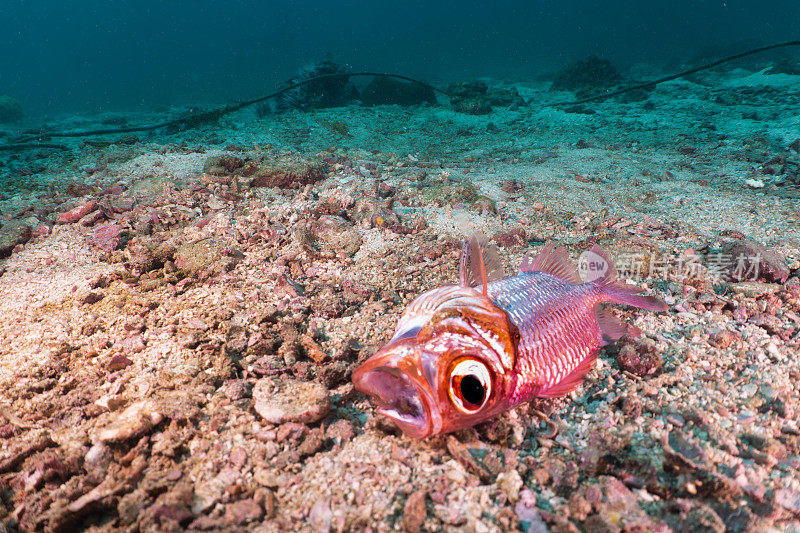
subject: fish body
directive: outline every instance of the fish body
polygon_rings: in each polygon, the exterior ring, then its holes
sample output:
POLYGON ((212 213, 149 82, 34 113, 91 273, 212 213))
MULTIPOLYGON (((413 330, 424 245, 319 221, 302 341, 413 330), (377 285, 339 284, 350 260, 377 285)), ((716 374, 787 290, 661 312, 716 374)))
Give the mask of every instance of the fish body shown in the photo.
POLYGON ((665 305, 654 297, 640 295, 641 290, 618 280, 608 257, 599 247, 593 247, 589 254, 603 266, 603 273, 591 282, 582 282, 574 265, 570 264, 566 251, 548 244, 532 262, 525 260, 517 275, 501 278, 502 269, 496 255, 472 236, 462 251, 459 285, 449 285, 430 290, 415 298, 400 318, 393 337, 386 345, 357 369, 353 377, 356 388, 368 395, 378 404, 380 413, 391 418, 407 435, 419 438, 469 427, 535 397, 552 397, 566 394, 576 387, 593 365, 600 347, 621 337, 628 329, 600 304, 604 302, 622 303, 653 310, 665 310, 665 305))

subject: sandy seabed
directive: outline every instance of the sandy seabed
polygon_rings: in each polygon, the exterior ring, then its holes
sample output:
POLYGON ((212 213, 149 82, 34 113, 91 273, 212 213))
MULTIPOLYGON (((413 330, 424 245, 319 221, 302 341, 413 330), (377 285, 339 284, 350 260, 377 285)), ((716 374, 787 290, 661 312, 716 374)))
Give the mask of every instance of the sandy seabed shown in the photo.
MULTIPOLYGON (((266 115, 243 111, 205 129, 72 145, 73 151, 3 154, 0 183, 0 468, 0 530, 97 531, 245 530, 370 531, 800 531, 800 356, 800 233, 800 77, 738 71, 660 85, 645 101, 600 103, 567 112, 538 104, 571 96, 546 91, 545 83, 516 86, 529 105, 478 116, 459 114, 445 106, 345 108, 266 115), (352 370, 388 340, 403 308, 421 291, 456 280, 460 240, 478 230, 497 243, 509 273, 548 239, 564 245, 574 258, 596 241, 616 258, 637 258, 633 281, 669 303, 665 314, 617 308, 615 313, 644 333, 605 349, 583 385, 566 398, 534 401, 476 428, 420 441, 409 440, 376 414, 373 406, 349 383, 352 370), (714 269, 710 258, 743 251, 760 257, 744 282, 728 278, 734 267, 714 269), (537 413, 556 422, 555 436, 537 413)), ((60 129, 93 128, 116 117, 69 118, 51 125, 60 129)))

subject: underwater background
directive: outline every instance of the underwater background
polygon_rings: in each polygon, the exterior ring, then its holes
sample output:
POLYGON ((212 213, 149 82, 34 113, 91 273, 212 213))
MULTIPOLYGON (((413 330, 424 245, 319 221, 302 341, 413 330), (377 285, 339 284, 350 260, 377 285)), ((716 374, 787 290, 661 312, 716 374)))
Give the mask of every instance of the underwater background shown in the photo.
MULTIPOLYGON (((558 2, 210 2, 0 0, 0 531, 470 531, 475 532, 800 531, 800 2, 558 2), (463 310, 425 315, 413 299, 440 287, 472 292, 459 267, 465 243, 476 283, 482 256, 492 276, 515 278, 522 265, 546 281, 556 276, 563 295, 614 270, 621 282, 603 286, 608 300, 640 306, 550 303, 548 336, 537 337, 543 322, 526 328, 525 339, 553 338, 550 359, 519 365, 522 342, 509 334, 501 368, 436 362, 425 404, 409 379, 380 362, 372 375, 362 371, 398 343, 453 334, 496 351, 501 330, 463 310), (512 370, 533 385, 501 409, 481 410, 512 370), (461 405, 461 414, 448 427, 422 424, 461 405), (563 323, 581 324, 582 341, 564 333, 563 323), (527 393, 537 397, 510 408, 527 393)), ((533 306, 513 290, 495 317, 528 317, 533 306)))
POLYGON ((565 64, 593 54, 609 59, 620 68, 643 62, 677 69, 694 61, 732 54, 751 46, 796 38, 800 7, 794 2, 715 1, 633 2, 531 2, 504 0, 492 4, 476 1, 428 2, 257 2, 238 0, 228 2, 82 1, 73 3, 6 0, 0 8, 4 28, 0 40, 0 80, 4 94, 14 95, 31 114, 96 110, 151 109, 157 106, 216 103, 255 97, 295 74, 298 68, 330 56, 353 69, 401 73, 430 81, 447 82, 484 76, 528 81, 556 70, 565 64))

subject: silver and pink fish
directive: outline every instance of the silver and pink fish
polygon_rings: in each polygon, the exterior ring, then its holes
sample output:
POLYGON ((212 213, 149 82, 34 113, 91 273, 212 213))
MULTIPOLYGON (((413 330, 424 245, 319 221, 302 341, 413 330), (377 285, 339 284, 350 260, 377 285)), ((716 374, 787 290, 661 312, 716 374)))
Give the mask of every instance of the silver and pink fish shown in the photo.
POLYGON ((665 304, 654 297, 642 295, 643 290, 617 279, 613 264, 603 250, 596 246, 587 252, 597 278, 584 283, 564 249, 547 244, 531 262, 526 256, 518 274, 505 278, 496 251, 482 245, 474 235, 465 244, 460 263, 460 283, 430 290, 418 296, 402 314, 392 339, 354 372, 353 381, 358 390, 370 396, 381 414, 390 418, 409 436, 418 438, 454 431, 475 425, 535 397, 554 397, 567 394, 577 386, 593 366, 599 348, 618 339, 628 331, 628 327, 600 305, 606 301, 657 311, 667 310, 665 304))

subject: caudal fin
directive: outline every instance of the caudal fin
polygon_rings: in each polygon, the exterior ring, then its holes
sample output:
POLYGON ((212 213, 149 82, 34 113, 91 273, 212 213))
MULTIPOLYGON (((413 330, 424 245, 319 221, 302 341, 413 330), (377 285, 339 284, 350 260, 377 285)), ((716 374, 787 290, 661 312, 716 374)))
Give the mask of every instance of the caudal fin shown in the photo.
POLYGON ((617 274, 612 261, 604 250, 595 244, 589 252, 605 261, 606 271, 601 277, 593 282, 602 292, 609 302, 632 306, 655 311, 663 311, 667 310, 667 305, 662 301, 652 296, 642 295, 644 289, 628 284, 623 280, 617 279, 617 274))

